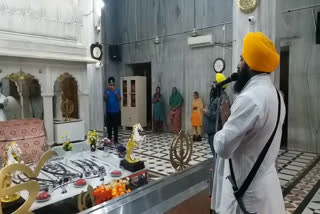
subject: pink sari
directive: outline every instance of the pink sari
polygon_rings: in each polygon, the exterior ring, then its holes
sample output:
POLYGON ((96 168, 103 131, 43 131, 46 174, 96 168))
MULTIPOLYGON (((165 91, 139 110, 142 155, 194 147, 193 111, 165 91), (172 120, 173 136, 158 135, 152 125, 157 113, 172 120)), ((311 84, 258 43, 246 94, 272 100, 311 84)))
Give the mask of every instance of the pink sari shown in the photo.
POLYGON ((181 129, 181 119, 182 107, 181 106, 174 109, 170 110, 170 118, 172 129, 172 130, 174 133, 178 133, 181 129))

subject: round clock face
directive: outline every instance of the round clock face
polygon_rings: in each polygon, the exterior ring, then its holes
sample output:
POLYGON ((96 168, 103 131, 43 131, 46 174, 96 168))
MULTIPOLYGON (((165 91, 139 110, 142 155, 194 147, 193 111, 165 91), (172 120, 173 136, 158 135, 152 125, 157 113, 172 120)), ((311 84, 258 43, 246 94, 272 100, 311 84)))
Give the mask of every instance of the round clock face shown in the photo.
POLYGON ((93 54, 95 58, 100 58, 101 54, 101 51, 99 47, 95 47, 93 50, 93 54))
POLYGON ((223 59, 217 58, 219 59, 216 59, 213 65, 213 67, 215 71, 215 72, 220 73, 224 70, 225 66, 225 63, 223 59))

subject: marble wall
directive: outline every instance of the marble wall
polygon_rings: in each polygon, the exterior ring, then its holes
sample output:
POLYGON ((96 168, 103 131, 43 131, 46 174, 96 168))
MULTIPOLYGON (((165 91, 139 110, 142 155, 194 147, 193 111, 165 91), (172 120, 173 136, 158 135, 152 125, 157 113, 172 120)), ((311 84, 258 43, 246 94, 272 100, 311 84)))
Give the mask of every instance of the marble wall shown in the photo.
MULTIPOLYGON (((246 14, 240 11, 238 4, 238 0, 234 0, 233 3, 233 54, 232 62, 233 64, 233 71, 236 71, 237 66, 238 62, 239 64, 241 52, 242 54, 243 39, 248 32, 262 32, 272 40, 275 44, 279 52, 279 40, 277 35, 279 30, 278 19, 280 9, 279 6, 279 0, 260 1, 256 9, 252 13, 246 14), (255 23, 249 21, 249 17, 254 16, 255 23)), ((274 81, 276 86, 278 86, 280 76, 279 67, 271 76, 274 81)))
POLYGON ((0 48, 2 55, 11 56, 26 56, 40 58, 56 58, 65 60, 77 57, 86 57, 86 46, 83 36, 83 12, 80 8, 84 1, 76 0, 57 0, 53 1, 47 0, 0 0, 0 48))
MULTIPOLYGON (((299 11, 281 14, 280 25, 280 30, 281 46, 289 46, 289 89, 288 124, 288 147, 292 149, 313 152, 320 152, 320 116, 319 111, 320 101, 319 97, 320 89, 320 72, 320 62, 319 58, 320 54, 320 45, 315 45, 315 29, 314 18, 317 19, 316 15, 320 8, 319 6, 314 9, 314 15, 312 9, 301 10, 299 11)), ((280 5, 281 11, 313 5, 319 4, 319 0, 307 0, 303 1, 295 0, 283 0, 280 5)))
POLYGON ((99 19, 95 5, 96 0, 0 0, 0 79, 11 73, 22 71, 33 75, 39 82, 41 86, 41 94, 43 98, 43 104, 45 111, 51 113, 45 114, 44 118, 49 142, 53 143, 53 114, 52 110, 53 85, 58 76, 64 73, 70 73, 77 81, 78 87, 80 118, 84 120, 86 129, 94 128, 102 131, 103 121, 99 115, 103 114, 102 88, 102 69, 95 66, 96 61, 91 59, 89 47, 91 43, 100 42, 100 35, 95 29, 96 25, 99 24, 99 19))
POLYGON ((104 62, 106 62, 105 71, 106 77, 111 76, 115 76, 118 82, 121 76, 133 75, 129 64, 151 62, 152 76, 152 92, 154 93, 157 86, 161 87, 167 106, 172 87, 176 86, 183 96, 185 100, 183 114, 183 129, 191 131, 190 117, 192 110, 193 91, 198 91, 201 97, 207 102, 210 88, 215 78, 215 74, 212 68, 213 61, 219 57, 224 58, 226 62, 226 66, 225 75, 231 74, 232 68, 232 46, 224 48, 217 46, 212 46, 200 48, 190 48, 187 43, 187 39, 191 36, 191 31, 194 27, 194 23, 197 29, 217 25, 204 30, 199 30, 200 35, 205 35, 212 34, 214 42, 221 43, 232 43, 232 1, 206 0, 197 1, 189 0, 109 0, 107 4, 110 4, 110 11, 104 16, 104 25, 106 29, 111 29, 105 31, 103 38, 105 45, 105 50, 108 50, 108 44, 120 44, 122 53, 122 62, 116 62, 110 61, 107 54, 104 62), (153 38, 157 35, 161 35, 178 34, 170 36, 160 37, 160 44, 154 44, 153 38), (225 26, 220 23, 229 22, 225 26), (193 10, 195 2, 195 11, 193 10))
MULTIPOLYGON (((89 107, 88 112, 89 110, 89 121, 88 121, 90 129, 95 129, 103 132, 104 121, 103 114, 104 109, 103 100, 103 77, 104 79, 103 71, 103 67, 96 67, 96 64, 87 64, 87 82, 89 89, 89 104, 88 102, 89 107)), ((98 0, 92 0, 88 1, 81 1, 82 4, 81 9, 86 14, 83 18, 83 32, 82 37, 87 45, 87 54, 89 57, 90 53, 89 47, 91 43, 101 42, 101 34, 95 30, 96 23, 99 22, 97 19, 101 19, 97 16, 95 9, 96 4, 94 2, 98 0), (95 11, 95 12, 91 13, 89 11, 95 11)), ((109 5, 105 3, 103 10, 109 10, 109 5)))

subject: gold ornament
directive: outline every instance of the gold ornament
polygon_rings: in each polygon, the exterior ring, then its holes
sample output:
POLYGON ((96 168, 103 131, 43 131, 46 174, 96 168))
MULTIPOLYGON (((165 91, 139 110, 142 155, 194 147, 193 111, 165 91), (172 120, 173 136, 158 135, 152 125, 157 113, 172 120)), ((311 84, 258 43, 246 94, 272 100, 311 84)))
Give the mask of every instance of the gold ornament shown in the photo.
POLYGON ((132 158, 132 154, 134 149, 137 147, 139 147, 139 141, 140 143, 144 141, 145 141, 145 136, 140 136, 139 131, 143 131, 143 129, 140 123, 136 124, 135 124, 132 129, 132 133, 130 138, 127 144, 126 149, 127 151, 126 156, 125 158, 128 163, 138 163, 140 160, 136 158, 132 158))
POLYGON ((74 109, 74 105, 72 101, 66 98, 66 100, 65 98, 61 104, 61 110, 65 116, 65 121, 66 121, 70 120, 69 116, 73 113, 74 109))
POLYGON ((170 161, 172 166, 178 171, 180 171, 186 168, 190 160, 191 160, 192 152, 193 147, 192 142, 188 136, 181 130, 177 136, 173 139, 170 149, 170 161))
MULTIPOLYGON (((30 180, 24 183, 15 185, 16 186, 11 186, 12 176, 15 172, 19 171, 23 173, 30 178, 36 178, 39 174, 41 169, 44 165, 52 156, 57 155, 55 151, 48 151, 42 156, 34 170, 24 164, 18 163, 11 164, 3 168, 0 172, 0 197, 5 199, 6 197, 15 195, 18 192, 24 191, 28 191, 30 197, 24 202, 20 208, 16 210, 13 214, 29 214, 33 213, 28 210, 34 202, 40 190, 40 186, 38 182, 34 180, 30 180), (8 175, 10 178, 10 182, 8 179, 8 175), (8 180, 10 183, 8 186, 8 180)), ((2 207, 0 202, 0 214, 2 214, 2 207)))
POLYGON ((8 79, 15 82, 18 80, 27 80, 32 78, 34 77, 30 74, 26 73, 21 70, 20 72, 10 74, 5 77, 5 79, 8 79))
POLYGON ((243 13, 248 14, 254 11, 256 8, 259 2, 259 0, 238 0, 238 5, 240 9, 243 13))
POLYGON ((77 202, 78 202, 78 208, 79 212, 83 211, 87 209, 88 209, 87 202, 89 198, 90 201, 92 206, 95 206, 95 201, 93 195, 93 187, 90 185, 88 185, 87 190, 87 192, 83 192, 83 191, 79 194, 77 202))
MULTIPOLYGON (((16 163, 22 163, 20 157, 22 154, 22 152, 18 146, 15 142, 11 142, 10 144, 6 145, 4 163, 3 167, 16 163)), ((6 195, 6 196, 1 198, 1 202, 7 203, 16 201, 17 200, 20 198, 20 195, 15 193, 15 194, 10 195, 6 195)), ((12 182, 12 176, 11 174, 7 174, 7 176, 5 177, 1 187, 10 187, 12 182)))

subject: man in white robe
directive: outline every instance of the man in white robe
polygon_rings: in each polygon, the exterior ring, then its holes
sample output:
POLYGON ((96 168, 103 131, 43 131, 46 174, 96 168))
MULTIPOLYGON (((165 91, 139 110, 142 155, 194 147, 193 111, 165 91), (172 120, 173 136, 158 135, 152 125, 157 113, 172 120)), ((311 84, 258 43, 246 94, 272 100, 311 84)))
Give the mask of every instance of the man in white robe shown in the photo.
MULTIPOLYGON (((231 107, 231 112, 227 103, 222 103, 221 117, 224 124, 222 130, 216 133, 214 140, 214 148, 217 154, 215 173, 213 187, 213 195, 211 207, 217 214, 241 214, 242 212, 234 195, 231 183, 225 178, 230 175, 230 168, 228 158, 232 160, 236 184, 240 188, 252 168, 263 148, 266 144, 276 126, 278 111, 278 101, 276 89, 271 80, 269 74, 275 70, 279 63, 280 58, 272 42, 263 33, 258 32, 254 33, 249 33, 244 39, 242 56, 238 68, 239 78, 234 86, 235 93, 240 93, 231 107)), ((285 214, 284 203, 280 184, 275 165, 276 158, 279 152, 282 132, 282 126, 285 116, 285 106, 282 98, 280 95, 281 107, 281 112, 277 129, 271 145, 258 171, 249 187, 242 197, 246 210, 253 213, 264 214, 285 214)))

